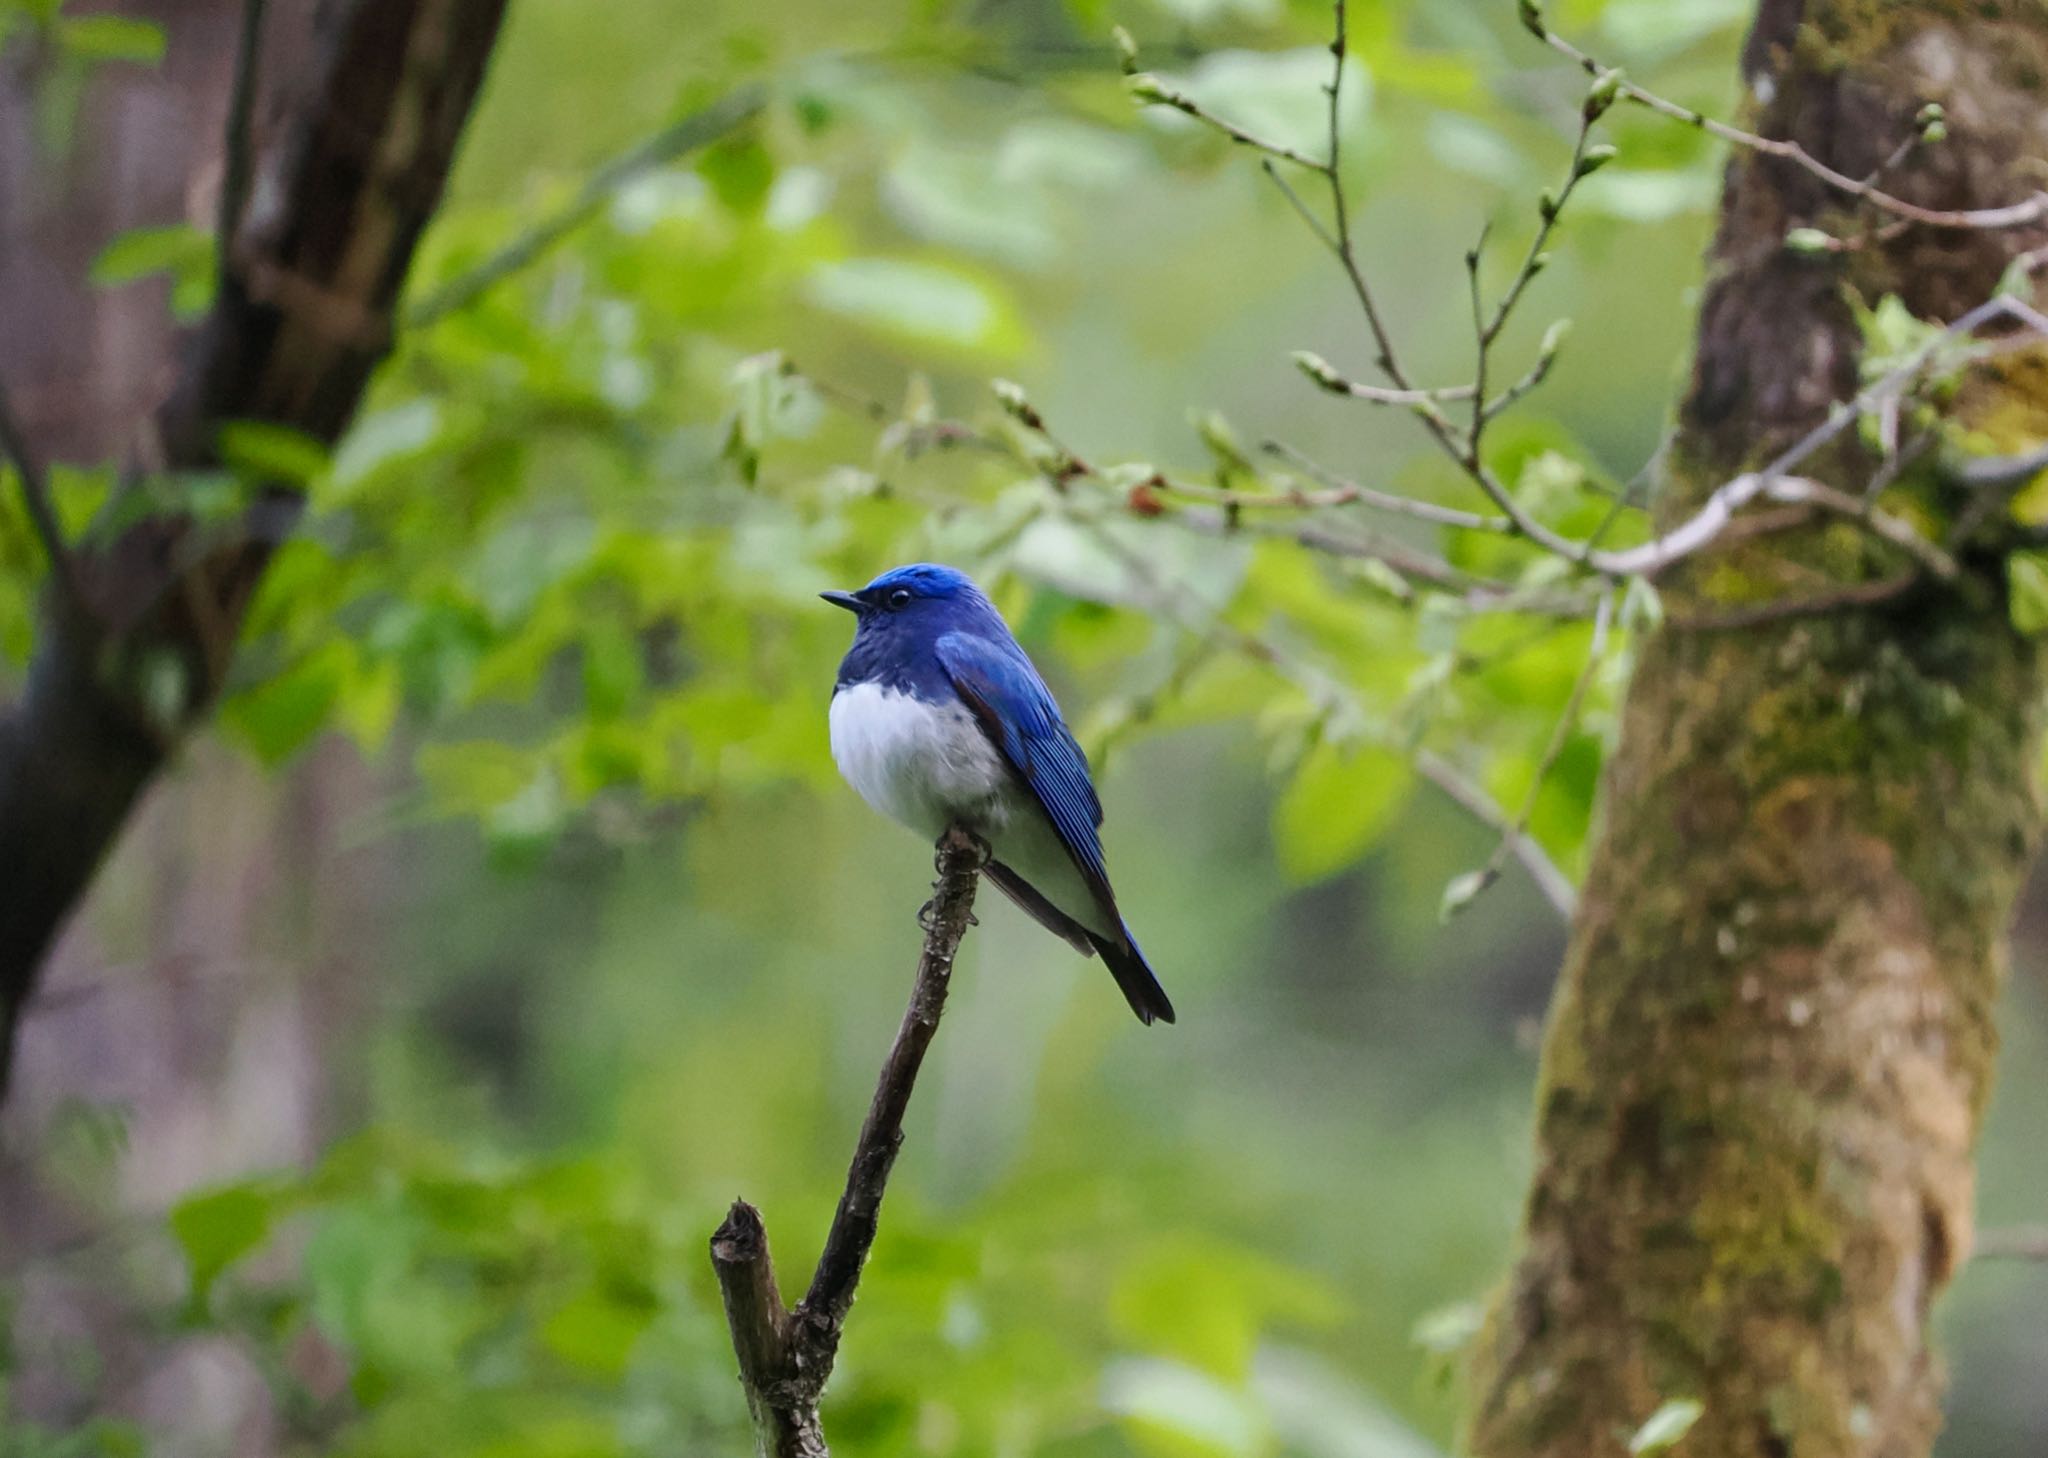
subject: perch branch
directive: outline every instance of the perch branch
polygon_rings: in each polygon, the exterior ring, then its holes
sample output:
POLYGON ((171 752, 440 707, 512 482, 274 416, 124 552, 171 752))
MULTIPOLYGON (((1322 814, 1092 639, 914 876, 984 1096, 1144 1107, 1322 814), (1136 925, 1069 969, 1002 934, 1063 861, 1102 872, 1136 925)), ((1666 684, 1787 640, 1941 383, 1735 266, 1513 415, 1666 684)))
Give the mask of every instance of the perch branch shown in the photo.
POLYGON ((773 1274, 764 1225, 753 1207, 738 1200, 711 1241, 711 1255, 763 1458, 824 1458, 827 1452, 817 1410, 875 1233, 887 1182, 904 1137, 902 1124, 922 1061, 939 1024, 958 950, 969 924, 986 846, 956 826, 938 841, 935 895, 920 918, 926 934, 908 1007, 884 1065, 849 1168, 846 1183, 808 1292, 792 1312, 784 1312, 773 1274))

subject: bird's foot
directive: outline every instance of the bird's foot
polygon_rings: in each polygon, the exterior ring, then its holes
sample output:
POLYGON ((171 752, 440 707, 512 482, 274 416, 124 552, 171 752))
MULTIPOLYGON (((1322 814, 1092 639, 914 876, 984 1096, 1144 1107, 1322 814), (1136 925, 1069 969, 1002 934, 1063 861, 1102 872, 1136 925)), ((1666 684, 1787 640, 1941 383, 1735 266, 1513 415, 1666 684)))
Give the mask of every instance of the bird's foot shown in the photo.
MULTIPOLYGON (((921 906, 917 915, 918 922, 922 930, 928 934, 935 930, 938 902, 938 898, 934 897, 921 906)), ((966 914, 965 924, 971 927, 980 925, 978 917, 970 911, 966 914)))
POLYGON ((976 870, 984 868, 993 857, 992 848, 987 840, 974 831, 956 823, 948 828, 940 837, 935 848, 935 866, 943 874, 948 852, 957 849, 968 849, 974 854, 976 870))

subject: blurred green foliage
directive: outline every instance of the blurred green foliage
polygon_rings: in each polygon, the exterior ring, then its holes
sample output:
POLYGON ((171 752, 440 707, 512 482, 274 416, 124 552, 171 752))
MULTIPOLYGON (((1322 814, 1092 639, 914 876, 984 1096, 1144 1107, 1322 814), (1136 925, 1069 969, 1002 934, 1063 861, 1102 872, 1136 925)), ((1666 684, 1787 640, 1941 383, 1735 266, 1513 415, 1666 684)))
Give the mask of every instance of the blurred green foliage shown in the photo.
MULTIPOLYGON (((1273 139, 1318 148, 1328 11, 1304 0, 698 4, 523 0, 411 287, 425 301, 555 214, 608 158, 747 85, 768 88, 760 117, 703 149, 632 176, 558 246, 400 340, 354 430, 332 456, 258 429, 223 442, 238 472, 302 481, 313 512, 266 579, 221 721, 266 766, 338 733, 407 787, 351 831, 404 839, 418 874, 372 937, 397 989, 362 1049, 364 1128, 310 1165, 197 1191, 121 1243, 179 1278, 142 1280, 168 1333, 223 1335, 262 1370, 298 1451, 489 1458, 745 1451, 744 1414, 703 1246, 735 1193, 764 1206, 787 1289, 807 1274, 908 968, 924 852, 849 806, 825 755, 824 704, 847 625, 814 597, 918 557, 956 562, 987 585, 1056 685, 1103 777, 1119 885, 1183 1008, 1183 1027, 1140 1038, 1088 968, 997 909, 972 939, 827 1405, 837 1453, 1422 1458, 1450 1444, 1453 1364, 1504 1249, 1520 1187, 1528 1060, 1515 1032, 1541 1003, 1557 933, 1517 873, 1446 930, 1442 889, 1493 845, 1409 768, 1428 749, 1530 825, 1558 862, 1576 868, 1627 649, 1614 653, 1540 789, 1537 762, 1588 651, 1585 622, 1476 612, 1265 528, 1201 532, 1135 494, 1155 469, 1225 490, 1265 490, 1274 436, 1374 485, 1470 507, 1465 484, 1403 419, 1318 393, 1287 362, 1305 348, 1363 375, 1371 351, 1338 276, 1249 158, 1183 118, 1131 107, 1107 35, 1120 22, 1173 83, 1273 139), (1015 380, 1052 435, 1022 427, 995 381, 1015 380)), ((1345 129, 1367 258, 1418 373, 1448 383, 1471 370, 1461 253, 1492 222, 1485 282, 1503 280, 1568 149, 1584 81, 1526 37, 1506 0, 1356 4, 1345 129)), ((1603 521, 1660 439, 1718 161, 1695 133, 1618 110, 1604 126, 1621 157, 1591 180, 1505 351, 1526 362, 1554 316, 1578 318, 1551 382, 1492 434, 1489 461, 1543 520, 1582 534, 1603 521)), ((1685 103, 1727 109, 1739 3, 1561 0, 1552 21, 1685 103)), ((202 303, 211 248, 184 229, 110 239, 95 273, 110 288, 167 273, 178 309, 202 303)), ((1317 520, 1447 552, 1454 567, 1546 587, 1546 562, 1484 536, 1448 540, 1349 507, 1317 520)), ((32 642, 34 553, 12 491, 0 496, 0 645, 18 662, 32 642)), ((58 1435, 17 1426, 0 1453, 137 1452, 144 1435, 107 1421, 58 1435)), ((25 24, 144 60, 129 21, 63 18, 52 4, 25 24)), ((69 522, 98 511, 107 481, 72 471, 55 483, 69 522)))

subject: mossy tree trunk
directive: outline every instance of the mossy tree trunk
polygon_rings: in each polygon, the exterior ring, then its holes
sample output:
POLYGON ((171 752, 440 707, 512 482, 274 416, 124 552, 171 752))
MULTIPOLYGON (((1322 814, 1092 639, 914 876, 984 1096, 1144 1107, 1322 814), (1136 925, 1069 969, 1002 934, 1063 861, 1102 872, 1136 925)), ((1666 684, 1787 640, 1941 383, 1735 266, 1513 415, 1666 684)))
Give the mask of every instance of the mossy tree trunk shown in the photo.
MULTIPOLYGON (((1974 1143, 1992 1078, 2006 917, 2039 830, 2040 648, 2008 625, 2000 518, 1963 551, 1966 581, 1873 605, 1774 617, 1758 605, 1820 598, 1896 570, 1850 525, 1750 538, 1708 555, 1664 588, 1670 624, 1643 645, 1603 799, 1603 822, 1547 1031, 1537 1104, 1537 1159, 1515 1269, 1475 1350, 1469 1446, 1481 1458, 1594 1458, 1623 1452, 1629 1435, 1667 1400, 1696 1399, 1705 1410, 1675 1451, 1685 1458, 1920 1458, 1939 1426, 1940 1375, 1929 1348, 1928 1309, 1971 1245, 1974 1143)), ((1770 459, 1857 391, 1866 353, 1854 306, 1894 294, 1920 319, 1948 322, 1992 296, 2013 257, 2048 240, 2039 226, 1993 232, 1895 226, 1786 162, 1742 153, 1731 162, 1661 514, 1676 520, 1721 481, 1770 459), (1787 230, 1810 225, 1859 242, 1818 256, 1785 249, 1787 230)), ((1744 60, 1754 130, 1791 139, 1851 177, 1879 170, 1929 101, 1945 107, 1947 134, 1885 174, 1890 191, 1929 207, 1976 208, 2015 202, 2048 179, 2048 4, 1893 0, 1764 0, 1744 60)), ((1975 369, 1945 407, 1952 436, 2006 454, 2048 440, 2048 354, 2023 346, 1975 369)), ((1928 468, 1901 493, 1935 536, 1948 533, 1965 503, 1928 468)), ((1853 434, 1803 472, 1861 492, 1875 463, 1853 434)))

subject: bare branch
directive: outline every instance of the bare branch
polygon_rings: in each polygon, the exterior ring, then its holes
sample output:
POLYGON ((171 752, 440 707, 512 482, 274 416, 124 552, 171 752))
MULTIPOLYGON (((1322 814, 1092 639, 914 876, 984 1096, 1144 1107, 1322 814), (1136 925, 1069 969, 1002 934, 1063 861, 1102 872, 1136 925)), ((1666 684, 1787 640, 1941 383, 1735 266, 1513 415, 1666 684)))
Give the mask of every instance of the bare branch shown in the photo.
POLYGON ((737 1201, 712 1241, 711 1254, 723 1295, 732 1341, 754 1415, 762 1453, 771 1458, 824 1458, 826 1450, 817 1411, 874 1236, 889 1175, 904 1138, 902 1125, 921 1065, 942 1014, 955 958, 969 924, 986 845, 954 826, 938 841, 936 894, 920 916, 926 933, 908 1007, 885 1062, 850 1165, 846 1184, 808 1292, 792 1312, 784 1314, 768 1254, 766 1232, 754 1207, 737 1201))
POLYGON ((598 213, 607 201, 629 183, 687 153, 731 134, 759 114, 765 105, 765 93, 759 87, 747 87, 687 115, 624 152, 589 176, 568 203, 510 240, 481 263, 440 286, 405 311, 402 322, 409 328, 424 328, 468 306, 501 281, 533 264, 598 213))
POLYGON ((1286 442, 1270 440, 1263 443, 1264 450, 1283 459, 1330 489, 1323 496, 1328 503, 1356 502, 1378 510, 1450 527, 1512 535, 1516 529, 1506 517, 1488 516, 1371 488, 1341 477, 1286 442))
POLYGON ((1473 384, 1440 387, 1392 388, 1369 385, 1343 374, 1316 355, 1301 351, 1295 355, 1295 364, 1319 387, 1331 393, 1382 405, 1414 407, 1475 399, 1479 392, 1473 384))
POLYGON ((1334 164, 1321 161, 1282 144, 1272 142, 1247 131, 1208 110, 1191 97, 1169 86, 1159 77, 1150 73, 1139 72, 1126 77, 1126 84, 1132 95, 1144 104, 1164 106, 1193 118, 1237 144, 1253 149, 1269 157, 1319 173, 1327 171, 1334 164))
MULTIPOLYGON (((1858 180, 1831 168, 1793 141, 1761 137, 1669 100, 1624 79, 1618 82, 1620 95, 1630 101, 1746 149, 1790 161, 1837 190, 1901 218, 1933 227, 1953 229, 2004 229, 2035 222, 2048 215, 2048 193, 2036 192, 2020 202, 1997 208, 1960 211, 1924 208, 1877 188, 1874 178, 1858 180)), ((1600 62, 1548 28, 1538 8, 1524 4, 1522 11, 1524 23, 1537 37, 1595 77, 1613 74, 1600 62)))
POLYGON ((2048 468, 2048 444, 2025 453, 2008 457, 1977 457, 1961 462, 1942 472, 1943 479, 1960 486, 1990 491, 2010 489, 2023 485, 2048 468))

